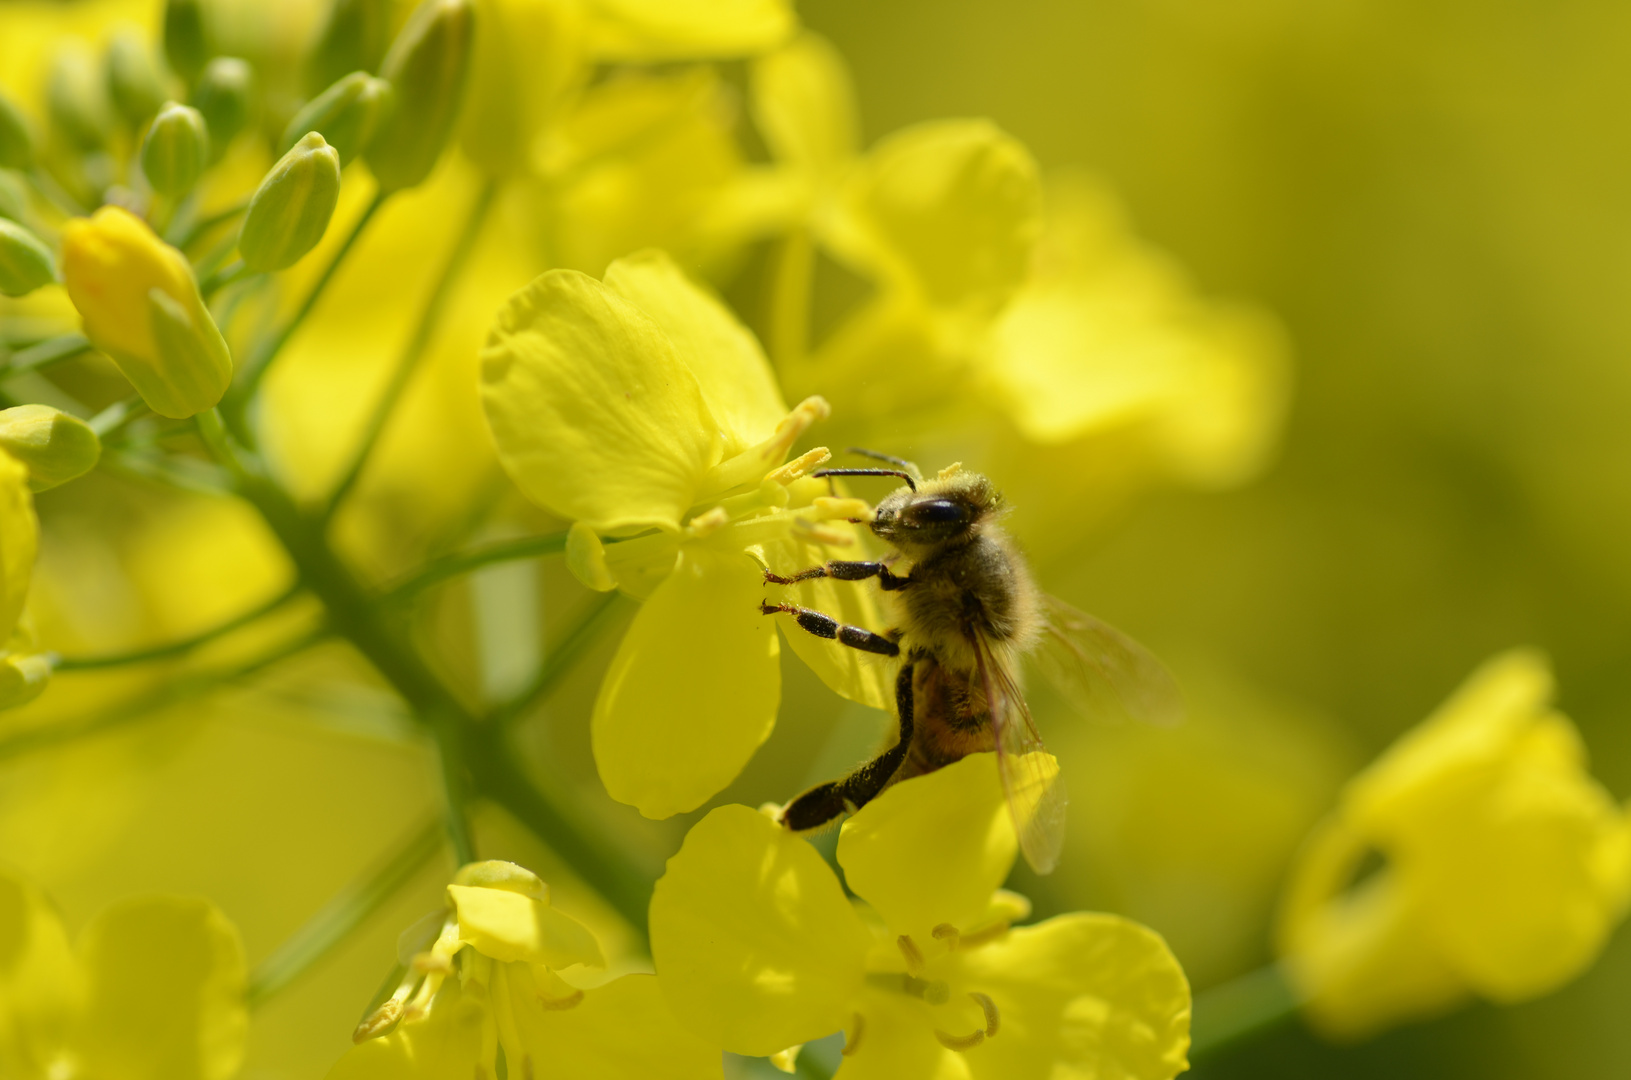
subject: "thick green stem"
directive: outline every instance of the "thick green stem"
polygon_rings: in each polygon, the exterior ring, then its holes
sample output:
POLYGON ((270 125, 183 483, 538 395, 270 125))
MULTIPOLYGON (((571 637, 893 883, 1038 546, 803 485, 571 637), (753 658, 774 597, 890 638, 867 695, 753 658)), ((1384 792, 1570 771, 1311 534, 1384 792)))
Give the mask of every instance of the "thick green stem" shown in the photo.
POLYGON ((1301 1004, 1298 994, 1277 964, 1269 965, 1202 992, 1194 997, 1192 1039, 1189 1057, 1192 1064, 1200 1064, 1235 1046, 1272 1030, 1295 1015, 1301 1004))
POLYGON ((4 369, 0 369, 0 375, 9 376, 37 369, 48 364, 75 357, 91 350, 92 346, 81 333, 68 333, 39 343, 11 354, 4 369))
POLYGON ((466 263, 490 211, 497 189, 496 181, 488 179, 472 204, 464 225, 421 312, 419 320, 379 400, 375 403, 356 449, 327 500, 324 515, 331 516, 358 481, 398 402, 418 368, 443 312, 453 285, 466 263))
POLYGON ((360 926, 410 880, 444 846, 440 823, 433 821, 421 827, 379 868, 335 895, 310 920, 275 949, 252 971, 246 995, 249 1008, 258 1007, 295 981, 360 926))
POLYGON ((125 652, 83 657, 59 657, 54 666, 57 671, 91 670, 153 661, 182 654, 252 623, 277 610, 294 598, 301 591, 297 584, 265 602, 215 626, 185 638, 163 644, 125 652))
POLYGON ((513 561, 560 553, 565 550, 566 533, 504 541, 469 551, 456 553, 428 564, 390 589, 382 599, 382 603, 391 604, 405 600, 438 583, 494 563, 513 561))

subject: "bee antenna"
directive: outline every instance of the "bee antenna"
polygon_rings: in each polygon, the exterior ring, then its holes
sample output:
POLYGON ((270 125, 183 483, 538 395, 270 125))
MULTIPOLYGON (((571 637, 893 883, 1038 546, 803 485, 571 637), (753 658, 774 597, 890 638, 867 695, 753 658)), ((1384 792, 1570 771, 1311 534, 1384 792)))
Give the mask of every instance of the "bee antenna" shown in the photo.
POLYGON ((859 447, 848 447, 845 452, 885 462, 899 466, 919 481, 923 478, 919 466, 906 459, 859 447))
POLYGON ((917 489, 916 478, 910 473, 902 470, 854 468, 844 468, 840 469, 823 469, 814 471, 808 475, 814 477, 855 476, 890 476, 902 479, 914 493, 917 489))

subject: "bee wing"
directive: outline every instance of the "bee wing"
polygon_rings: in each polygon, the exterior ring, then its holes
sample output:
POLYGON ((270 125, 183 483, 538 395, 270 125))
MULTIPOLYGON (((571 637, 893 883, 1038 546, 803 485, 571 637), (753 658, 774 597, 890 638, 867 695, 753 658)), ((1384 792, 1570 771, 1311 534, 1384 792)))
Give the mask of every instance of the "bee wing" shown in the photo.
POLYGON ((999 771, 1021 849, 1030 865, 1038 874, 1049 874, 1058 863, 1063 843, 1068 798, 1055 759, 1046 751, 1013 673, 997 661, 988 642, 976 636, 974 642, 979 674, 992 723, 999 771))
POLYGON ((1170 670, 1143 645, 1106 623, 1051 596, 1043 596, 1044 626, 1040 649, 1034 654, 1040 671, 1065 699, 1089 716, 1117 715, 1165 726, 1180 724, 1186 711, 1182 691, 1170 670))

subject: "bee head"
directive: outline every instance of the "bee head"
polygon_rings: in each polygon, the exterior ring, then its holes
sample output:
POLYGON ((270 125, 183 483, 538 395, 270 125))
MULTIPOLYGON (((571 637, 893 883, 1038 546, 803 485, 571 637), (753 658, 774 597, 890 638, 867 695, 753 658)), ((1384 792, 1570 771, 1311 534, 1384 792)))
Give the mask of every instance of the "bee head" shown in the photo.
POLYGON ((907 486, 898 489, 878 503, 870 527, 875 535, 904 550, 925 549, 956 542, 974 534, 981 523, 998 511, 1002 500, 987 478, 980 474, 962 471, 921 484, 914 490, 907 486))

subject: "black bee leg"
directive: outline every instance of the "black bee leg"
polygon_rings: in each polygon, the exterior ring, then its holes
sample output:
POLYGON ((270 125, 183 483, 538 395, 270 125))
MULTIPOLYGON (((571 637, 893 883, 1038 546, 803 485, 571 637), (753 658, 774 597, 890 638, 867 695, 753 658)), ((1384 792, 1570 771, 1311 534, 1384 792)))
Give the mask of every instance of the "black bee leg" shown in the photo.
POLYGON ((886 564, 880 561, 832 561, 823 565, 802 571, 790 576, 784 577, 765 570, 763 579, 768 583, 787 585, 817 578, 830 578, 847 581, 858 581, 873 577, 879 577, 881 588, 886 591, 899 590, 910 584, 910 577, 893 574, 886 564))
POLYGON ((761 612, 765 614, 784 612, 794 615, 800 627, 816 636, 827 639, 836 639, 839 643, 859 650, 892 657, 899 655, 900 650, 898 644, 886 636, 862 628, 840 623, 833 617, 817 611, 788 604, 772 604, 765 602, 760 605, 761 612))
POLYGON ((914 729, 913 664, 907 663, 900 669, 896 684, 899 736, 896 744, 842 780, 824 783, 798 796, 783 809, 780 820, 788 828, 799 832, 822 827, 849 810, 858 809, 881 793, 900 769, 910 748, 914 729))

